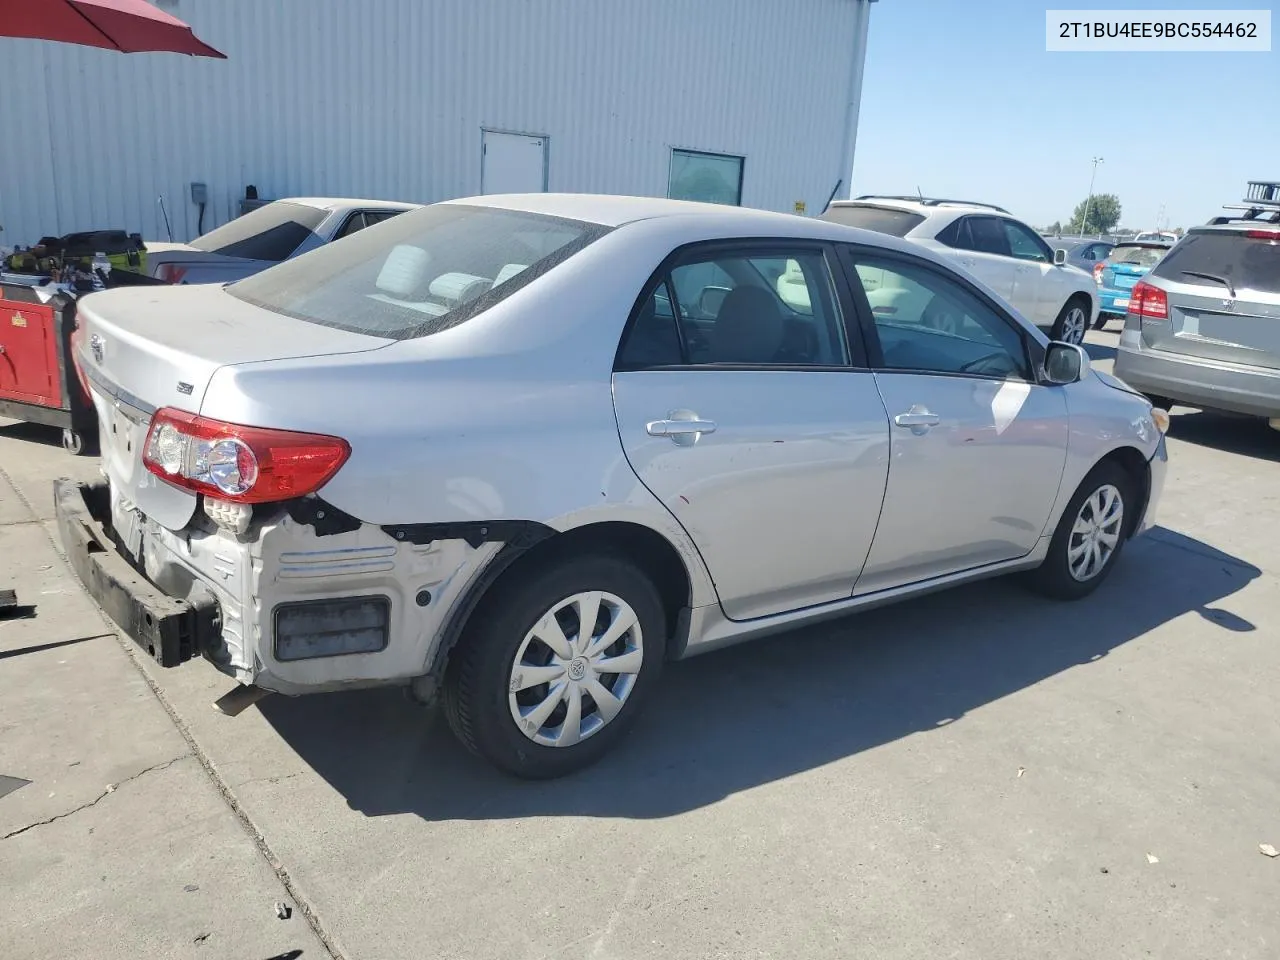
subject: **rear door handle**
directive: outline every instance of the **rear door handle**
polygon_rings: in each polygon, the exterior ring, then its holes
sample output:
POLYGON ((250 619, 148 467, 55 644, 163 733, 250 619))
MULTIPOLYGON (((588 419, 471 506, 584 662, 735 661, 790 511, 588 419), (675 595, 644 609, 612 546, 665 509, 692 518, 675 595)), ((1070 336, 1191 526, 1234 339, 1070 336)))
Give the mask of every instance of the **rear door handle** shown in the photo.
POLYGON ((894 422, 897 426, 910 429, 914 434, 919 435, 926 433, 930 428, 940 423, 940 416, 931 412, 926 407, 919 405, 914 405, 909 412, 899 414, 894 417, 894 422))

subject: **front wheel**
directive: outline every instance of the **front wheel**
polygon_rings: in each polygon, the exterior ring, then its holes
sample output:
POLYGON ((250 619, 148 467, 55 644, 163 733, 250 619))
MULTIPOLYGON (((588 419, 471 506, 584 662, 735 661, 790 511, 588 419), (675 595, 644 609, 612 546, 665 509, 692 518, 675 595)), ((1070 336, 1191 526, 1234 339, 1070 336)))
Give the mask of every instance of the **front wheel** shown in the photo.
POLYGON ((1065 509, 1050 543, 1045 560, 1028 578, 1029 585, 1038 592, 1056 599, 1071 600, 1082 598, 1095 590, 1111 571, 1126 541, 1131 511, 1136 509, 1133 480, 1116 462, 1102 462, 1086 477, 1065 509))
POLYGON ((1073 300, 1064 305, 1051 330, 1051 339, 1059 341, 1079 345, 1083 343, 1089 320, 1087 307, 1081 305, 1080 300, 1073 300))
POLYGON ((450 726, 466 747, 506 772, 531 780, 564 776, 594 763, 623 735, 660 675, 665 645, 665 615, 660 596, 648 577, 626 560, 607 555, 574 557, 498 586, 495 595, 487 598, 450 660, 444 691, 444 707, 450 726))

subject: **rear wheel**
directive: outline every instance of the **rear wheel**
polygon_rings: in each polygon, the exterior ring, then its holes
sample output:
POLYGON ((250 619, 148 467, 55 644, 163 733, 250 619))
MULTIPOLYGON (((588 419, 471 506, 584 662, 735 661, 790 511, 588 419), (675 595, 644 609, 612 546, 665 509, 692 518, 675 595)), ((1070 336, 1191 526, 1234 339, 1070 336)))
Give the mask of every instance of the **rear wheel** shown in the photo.
POLYGON ((629 562, 613 555, 577 556, 494 588, 452 655, 444 688, 444 707, 450 726, 466 747, 508 773, 529 779, 545 779, 569 774, 598 760, 626 731, 660 675, 665 645, 665 615, 658 592, 649 578, 629 562))
POLYGON ((1119 464, 1104 460, 1086 477, 1064 511, 1050 543, 1047 555, 1041 566, 1029 575, 1028 584, 1038 592, 1057 599, 1070 600, 1079 599, 1094 591, 1109 574, 1123 548, 1131 520, 1130 512, 1136 509, 1133 479, 1119 464))
POLYGON ((1078 345, 1083 343, 1086 330, 1089 324, 1088 307, 1081 300, 1073 299, 1065 304, 1051 329, 1051 339, 1078 345))

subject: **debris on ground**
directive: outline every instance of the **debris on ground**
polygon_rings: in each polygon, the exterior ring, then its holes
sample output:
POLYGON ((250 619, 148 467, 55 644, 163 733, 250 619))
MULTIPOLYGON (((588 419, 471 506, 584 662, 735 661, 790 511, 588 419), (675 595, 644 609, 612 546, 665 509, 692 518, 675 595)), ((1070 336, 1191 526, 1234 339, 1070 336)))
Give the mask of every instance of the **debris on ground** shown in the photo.
POLYGON ((278 918, 282 920, 286 920, 290 918, 292 910, 289 905, 282 901, 278 901, 275 905, 275 911, 278 918))
POLYGON ((1273 845, 1266 843, 1259 844, 1259 851, 1264 855, 1271 858, 1275 858, 1280 855, 1280 851, 1273 845))
POLYGON ((1022 778, 1025 772, 1025 768, 1020 766, 1017 771, 1017 777, 1022 778))
POLYGON ((1146 853, 1147 862, 1150 864, 1156 864, 1160 862, 1158 857, 1150 853, 1146 853))

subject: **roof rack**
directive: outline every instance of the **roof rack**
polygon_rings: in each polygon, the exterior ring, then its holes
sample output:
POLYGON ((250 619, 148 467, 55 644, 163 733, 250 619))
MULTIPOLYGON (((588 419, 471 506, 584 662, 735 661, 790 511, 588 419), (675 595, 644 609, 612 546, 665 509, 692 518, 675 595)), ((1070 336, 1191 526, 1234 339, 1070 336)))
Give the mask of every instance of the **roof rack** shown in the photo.
POLYGON ((855 198, 859 200, 892 200, 918 203, 925 206, 960 205, 984 208, 1007 214, 1009 212, 1001 207, 992 204, 963 200, 936 198, 929 198, 917 196, 895 195, 865 195, 855 198))
POLYGON ((1280 181, 1248 181, 1247 195, 1243 199, 1243 204, 1224 204, 1224 210, 1241 211, 1240 214, 1215 216, 1208 221, 1208 225, 1223 225, 1232 223, 1255 222, 1280 223, 1280 181))
POLYGON ((1247 194, 1243 201, 1252 207, 1261 206, 1276 207, 1280 208, 1280 181, 1249 181, 1247 194))

